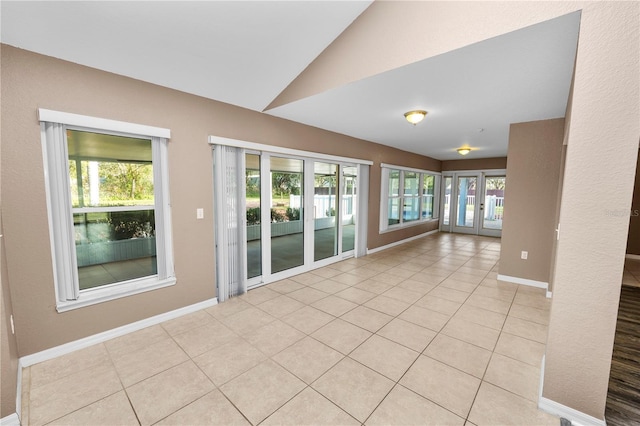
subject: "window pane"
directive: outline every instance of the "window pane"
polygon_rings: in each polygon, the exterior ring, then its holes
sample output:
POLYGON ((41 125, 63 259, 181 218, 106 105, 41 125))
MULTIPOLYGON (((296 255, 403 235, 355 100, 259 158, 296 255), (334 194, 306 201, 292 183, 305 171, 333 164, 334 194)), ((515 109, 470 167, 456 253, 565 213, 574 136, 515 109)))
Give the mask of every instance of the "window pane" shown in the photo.
POLYGON ((400 179, 400 171, 398 170, 390 170, 389 173, 389 196, 391 197, 398 196, 400 195, 399 191, 400 179))
POLYGON ((434 191, 435 180, 435 176, 431 175, 423 174, 423 181, 422 214, 422 219, 428 219, 433 218, 434 191))
POLYGON ((400 217, 399 212, 400 214, 399 203, 399 198, 393 198, 388 200, 388 225, 394 225, 400 223, 400 217))
POLYGON ((73 207, 125 206, 142 205, 154 205, 154 191, 151 140, 139 139, 71 130, 67 130, 67 140, 69 156, 69 165, 70 187, 73 207))
POLYGON ((403 214, 403 222, 409 222, 414 221, 419 219, 419 197, 404 197, 403 214))
POLYGON ((247 250, 247 268, 248 278, 251 278, 262 275, 261 236, 261 220, 260 199, 261 195, 260 176, 260 156, 253 154, 246 154, 246 218, 247 250))
POLYGON ((408 172, 404 171, 404 196, 418 196, 419 180, 419 174, 414 172, 408 172))
POLYGON ((445 177, 444 190, 445 194, 444 195, 443 221, 443 225, 449 225, 449 221, 451 206, 450 202, 452 185, 452 177, 445 177))
POLYGON ((157 274, 155 227, 154 210, 140 210, 136 211, 84 213, 73 214, 74 224, 77 262, 80 290, 148 276, 157 274))
POLYGON ((314 237, 314 260, 316 261, 338 255, 338 222, 336 219, 337 210, 338 188, 337 174, 338 170, 338 165, 334 164, 315 162, 314 165, 314 237))

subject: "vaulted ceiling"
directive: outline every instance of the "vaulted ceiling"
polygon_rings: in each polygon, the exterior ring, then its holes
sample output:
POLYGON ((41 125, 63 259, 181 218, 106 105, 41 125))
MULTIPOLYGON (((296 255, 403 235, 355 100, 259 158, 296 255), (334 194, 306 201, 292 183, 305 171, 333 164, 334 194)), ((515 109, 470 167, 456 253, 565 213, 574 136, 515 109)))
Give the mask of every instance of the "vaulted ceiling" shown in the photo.
POLYGON ((509 123, 563 117, 567 104, 576 52, 580 13, 573 13, 330 88, 301 97, 286 96, 301 74, 313 71, 316 59, 333 43, 340 42, 349 26, 359 19, 366 19, 366 11, 379 5, 368 1, 222 1, 188 2, 25 2, 1 1, 2 43, 317 127, 444 160, 457 158, 456 148, 467 145, 473 148, 470 158, 506 156, 509 123), (423 123, 413 126, 404 120, 403 113, 412 109, 423 109, 429 112, 423 123))

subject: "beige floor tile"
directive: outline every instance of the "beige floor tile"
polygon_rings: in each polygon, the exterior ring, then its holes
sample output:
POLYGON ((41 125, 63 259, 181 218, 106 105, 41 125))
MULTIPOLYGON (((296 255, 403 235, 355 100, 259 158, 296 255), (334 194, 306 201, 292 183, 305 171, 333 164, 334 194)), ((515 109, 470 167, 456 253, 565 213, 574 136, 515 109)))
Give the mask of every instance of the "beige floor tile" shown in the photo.
POLYGON ((314 381, 342 359, 344 355, 337 351, 310 337, 306 337, 293 345, 274 356, 273 359, 290 372, 309 384, 314 381))
POLYGON ((305 306, 305 305, 297 300, 288 297, 283 295, 267 301, 261 304, 257 305, 258 308, 277 318, 280 318, 293 312, 305 306))
POLYGON ((479 379, 425 356, 421 355, 401 380, 400 384, 445 408, 461 417, 466 418, 468 414, 481 381, 479 379))
POLYGON ((390 380, 353 360, 345 358, 315 382, 312 387, 362 423, 369 416, 391 389, 394 383, 390 380))
POLYGON ((496 346, 495 352, 506 356, 526 363, 535 367, 540 368, 543 356, 545 352, 545 345, 541 343, 503 332, 500 337, 496 346))
POLYGON ((319 300, 310 305, 313 307, 329 314, 337 317, 342 315, 347 312, 357 307, 358 305, 345 299, 337 297, 333 295, 329 295, 329 296, 323 299, 319 300))
POLYGON ((272 356, 305 337, 305 334, 280 320, 277 320, 262 327, 256 329, 244 335, 244 337, 248 342, 268 356, 272 356))
POLYGON ((150 425, 162 419, 181 408, 210 392, 215 388, 213 384, 201 370, 191 361, 186 362, 136 384, 127 389, 127 394, 142 425, 150 425))
POLYGON ((453 275, 448 278, 440 283, 439 286, 456 290, 468 293, 471 293, 477 288, 478 284, 474 284, 459 280, 453 278, 453 275))
POLYGON ((56 358, 33 365, 30 367, 31 388, 35 388, 52 382, 85 369, 97 367, 111 362, 108 352, 103 344, 97 344, 56 358))
POLYGON ((425 263, 417 260, 405 262, 397 266, 390 269, 385 272, 395 275, 397 275, 404 278, 408 278, 418 272, 422 271, 427 265, 423 264, 425 263))
POLYGON ((409 426, 418 425, 431 425, 435 426, 446 425, 457 425, 462 426, 464 423, 464 419, 411 391, 397 384, 393 389, 376 409, 366 422, 365 425, 378 425, 382 426, 395 425, 405 425, 409 426))
POLYGON ((273 413, 304 388, 305 384, 300 380, 271 360, 267 360, 219 388, 227 397, 247 418, 253 424, 257 424, 273 413))
POLYGON ((336 269, 329 267, 322 267, 324 268, 315 269, 311 272, 326 279, 338 275, 343 272, 336 269))
POLYGON ((416 306, 427 309, 444 314, 450 316, 454 314, 460 307, 463 304, 459 302, 454 302, 449 300, 430 295, 426 295, 415 303, 415 307, 416 306))
POLYGON ((427 294, 437 297, 455 302, 461 303, 465 302, 468 297, 469 297, 469 293, 449 288, 445 287, 438 286, 432 290, 427 294))
POLYGON ((257 328, 265 325, 275 320, 276 318, 255 307, 251 307, 233 315, 228 316, 221 320, 222 323, 238 334, 243 335, 257 328))
POLYGON ((475 345, 491 351, 493 351, 500 333, 499 331, 488 327, 466 321, 461 319, 453 318, 447 324, 441 331, 444 334, 475 345))
POLYGON ((393 287, 393 285, 381 282, 368 279, 358 284, 354 287, 373 293, 377 294, 381 294, 393 287))
POLYGON ((268 285, 269 288, 283 294, 286 294, 305 287, 305 285, 290 279, 284 279, 268 285))
POLYGON ((509 290, 486 286, 481 284, 474 290, 473 295, 477 295, 490 298, 504 301, 508 302, 512 302, 515 295, 516 291, 515 289, 509 290))
POLYGON ((440 334, 433 339, 423 354, 481 379, 484 374, 491 357, 491 352, 487 350, 463 341, 440 334))
POLYGON ((261 425, 288 425, 292 426, 309 425, 327 426, 342 425, 359 425, 359 422, 311 388, 307 388, 293 398, 277 411, 264 421, 261 425))
POLYGON ((33 425, 45 424, 93 403, 121 390, 122 386, 115 370, 110 362, 105 364, 78 372, 41 386, 31 389, 29 405, 29 422, 33 425))
POLYGON ((398 381, 419 355, 419 353, 399 344, 379 336, 374 335, 353 351, 349 357, 359 362, 394 381, 398 381))
POLYGON ((351 323, 367 330, 373 333, 377 332, 382 327, 393 319, 393 317, 375 310, 362 306, 358 306, 358 307, 348 312, 342 316, 340 318, 351 323))
POLYGON ((361 266, 360 266, 350 271, 349 270, 349 274, 352 274, 362 278, 366 278, 367 279, 382 272, 383 271, 376 270, 369 267, 369 264, 361 266))
POLYGON ((20 418, 21 424, 26 425, 31 424, 29 414, 30 403, 31 381, 31 367, 22 368, 21 374, 22 374, 21 381, 21 396, 20 407, 16 407, 16 409, 20 409, 20 418))
POLYGON ((503 327, 503 331, 541 343, 546 344, 548 330, 548 326, 529 321, 512 316, 508 316, 503 327))
POLYGON ((83 426, 87 425, 98 426, 102 425, 106 426, 119 425, 137 425, 138 421, 127 397, 124 391, 120 391, 105 398, 71 413, 48 424, 59 426, 70 426, 74 425, 83 426))
POLYGON ((326 279, 326 278, 311 272, 300 274, 289 278, 293 281, 297 282, 306 286, 311 286, 309 285, 315 284, 326 279))
POLYGON ((193 359, 194 361, 211 380, 219 387, 223 384, 254 367, 266 359, 266 356, 260 351, 242 339, 238 337, 224 345, 218 346, 193 359))
POLYGON ((328 294, 322 291, 310 287, 306 287, 287 294, 287 296, 295 299, 305 304, 311 304, 324 298, 328 296, 328 294))
POLYGON ((162 426, 205 425, 234 426, 251 425, 242 415, 223 395, 219 390, 214 390, 177 411, 156 424, 162 426))
POLYGON ((506 315, 469 305, 467 301, 455 314, 454 318, 463 320, 489 327, 500 331, 506 319, 506 315))
POLYGON ((273 298, 277 297, 281 294, 276 291, 271 289, 267 286, 263 286, 256 289, 250 290, 246 293, 238 297, 242 300, 253 305, 257 305, 273 298))
POLYGON ((414 279, 407 279, 396 286, 397 288, 401 288, 409 290, 418 293, 423 296, 435 288, 437 284, 431 284, 413 280, 414 279))
POLYGON ((421 282, 425 284, 429 284, 433 286, 438 285, 450 275, 451 271, 446 271, 435 269, 431 266, 424 269, 408 278, 409 280, 421 282))
POLYGON ((495 299, 479 295, 474 292, 467 300, 465 304, 473 306, 505 315, 508 313, 511 305, 511 302, 495 299))
POLYGON ((430 343, 437 333, 433 331, 404 320, 396 318, 386 325, 376 333, 381 336, 419 352, 423 351, 425 347, 430 343))
POLYGON ((328 279, 312 285, 310 287, 323 292, 330 294, 334 294, 344 290, 350 288, 350 286, 328 279))
POLYGON ((495 353, 494 353, 487 369, 484 380, 488 382, 525 398, 531 401, 537 401, 538 393, 540 369, 517 360, 495 353))
POLYGON ((408 278, 406 278, 401 276, 395 275, 389 272, 384 272, 379 274, 375 275, 370 278, 372 280, 381 282, 387 284, 394 285, 394 286, 400 283, 406 279, 408 278))
POLYGON ((353 274, 353 269, 352 271, 346 272, 342 274, 332 277, 331 280, 350 286, 354 286, 363 281, 369 278, 368 276, 358 275, 353 274))
POLYGON ((388 297, 407 303, 412 304, 414 303, 423 296, 423 294, 410 290, 396 286, 388 290, 388 291, 382 294, 387 297, 388 297))
POLYGON ((346 355, 350 353, 354 349, 371 336, 371 333, 346 321, 340 319, 336 319, 318 330, 311 335, 314 338, 336 350, 346 355))
POLYGON ((509 316, 515 317, 540 324, 545 325, 549 325, 549 311, 544 310, 531 307, 514 303, 511 308, 509 312, 509 316))
POLYGON ((312 333, 334 319, 334 317, 322 311, 309 306, 306 306, 282 318, 283 321, 306 334, 312 333))
POLYGON ((371 299, 376 297, 376 293, 374 293, 353 287, 349 287, 349 288, 335 294, 335 296, 345 299, 357 304, 362 304, 371 299))
POLYGON ((476 261, 472 259, 467 262, 461 267, 456 271, 457 273, 474 276, 483 279, 485 278, 488 272, 495 263, 496 262, 490 262, 476 261), (487 269, 480 269, 485 268, 488 264, 492 265, 487 269), (476 267, 477 264, 481 267, 476 267))
POLYGON ((383 295, 379 295, 365 303, 364 306, 368 307, 391 316, 396 316, 406 310, 410 305, 409 303, 399 301, 395 299, 387 297, 383 295))
POLYGON ((159 325, 155 325, 106 341, 104 344, 111 356, 135 351, 151 345, 165 339, 169 338, 171 336, 159 325))
POLYGON ((475 424, 481 426, 505 425, 520 426, 541 426, 545 425, 552 426, 556 426, 560 424, 560 419, 557 417, 537 409, 536 403, 527 400, 512 393, 484 381, 481 386, 470 413, 468 419, 475 424))
POLYGON ((166 339, 154 344, 138 350, 121 355, 114 355, 112 358, 113 362, 124 387, 128 387, 152 376, 184 362, 189 359, 186 353, 171 339, 166 339))
POLYGON ((411 306, 397 317, 415 324, 432 330, 437 332, 441 330, 449 320, 450 316, 426 309, 415 306, 411 306))
POLYGON ((206 312, 213 316, 215 319, 221 320, 229 316, 234 315, 244 310, 248 309, 252 307, 252 305, 246 302, 239 297, 235 297, 230 299, 211 307, 206 309, 206 312))
POLYGON ((542 294, 532 294, 518 291, 514 299, 514 303, 548 311, 551 306, 551 299, 542 294))
POLYGON ((214 318, 204 310, 199 310, 199 311, 176 318, 172 320, 161 323, 161 326, 172 336, 188 331, 196 327, 208 324, 214 321, 214 318))
MULTIPOLYGON (((206 325, 198 327, 181 334, 174 336, 174 339, 190 357, 194 357, 203 353, 215 347, 226 343, 236 338, 238 336, 228 328, 217 321, 206 325)), ((226 318, 233 318, 238 315, 242 315, 246 312, 253 310, 259 311, 255 308, 251 308, 235 315, 226 318)))

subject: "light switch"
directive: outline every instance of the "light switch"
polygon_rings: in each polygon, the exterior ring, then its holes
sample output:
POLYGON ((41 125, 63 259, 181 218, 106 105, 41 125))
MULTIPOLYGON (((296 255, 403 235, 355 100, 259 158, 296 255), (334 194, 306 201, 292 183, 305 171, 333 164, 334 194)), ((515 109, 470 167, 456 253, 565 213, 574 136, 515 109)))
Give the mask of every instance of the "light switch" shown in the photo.
POLYGON ((204 209, 202 208, 197 208, 196 215, 197 219, 203 219, 204 217, 204 209))

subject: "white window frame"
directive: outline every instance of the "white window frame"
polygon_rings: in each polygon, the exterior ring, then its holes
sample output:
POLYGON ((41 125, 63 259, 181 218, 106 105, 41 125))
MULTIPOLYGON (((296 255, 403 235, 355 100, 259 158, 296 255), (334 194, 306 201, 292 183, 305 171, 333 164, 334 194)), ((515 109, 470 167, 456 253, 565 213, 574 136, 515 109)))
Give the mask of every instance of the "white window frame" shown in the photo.
POLYGON ((380 215, 379 232, 383 233, 439 220, 440 204, 439 196, 441 173, 432 171, 381 163, 381 182, 380 215), (405 172, 413 172, 419 174, 419 191, 417 196, 412 196, 409 198, 417 198, 419 206, 418 219, 405 222, 403 216, 404 198, 405 200, 404 187, 404 176, 405 172), (433 200, 432 217, 422 218, 423 211, 424 183, 424 176, 434 176, 434 191, 433 200), (390 198, 399 198, 399 224, 389 225, 388 211, 390 198), (389 195, 389 182, 391 169, 399 171, 399 197, 389 195))
POLYGON ((168 161, 167 144, 170 137, 170 130, 161 128, 43 109, 38 109, 41 126, 41 135, 49 226, 57 311, 63 312, 176 284, 173 261, 170 200, 169 195, 168 161), (79 285, 68 169, 68 157, 66 139, 66 128, 121 136, 148 139, 152 141, 152 156, 154 180, 154 205, 156 225, 157 274, 84 290, 79 290, 79 285))

